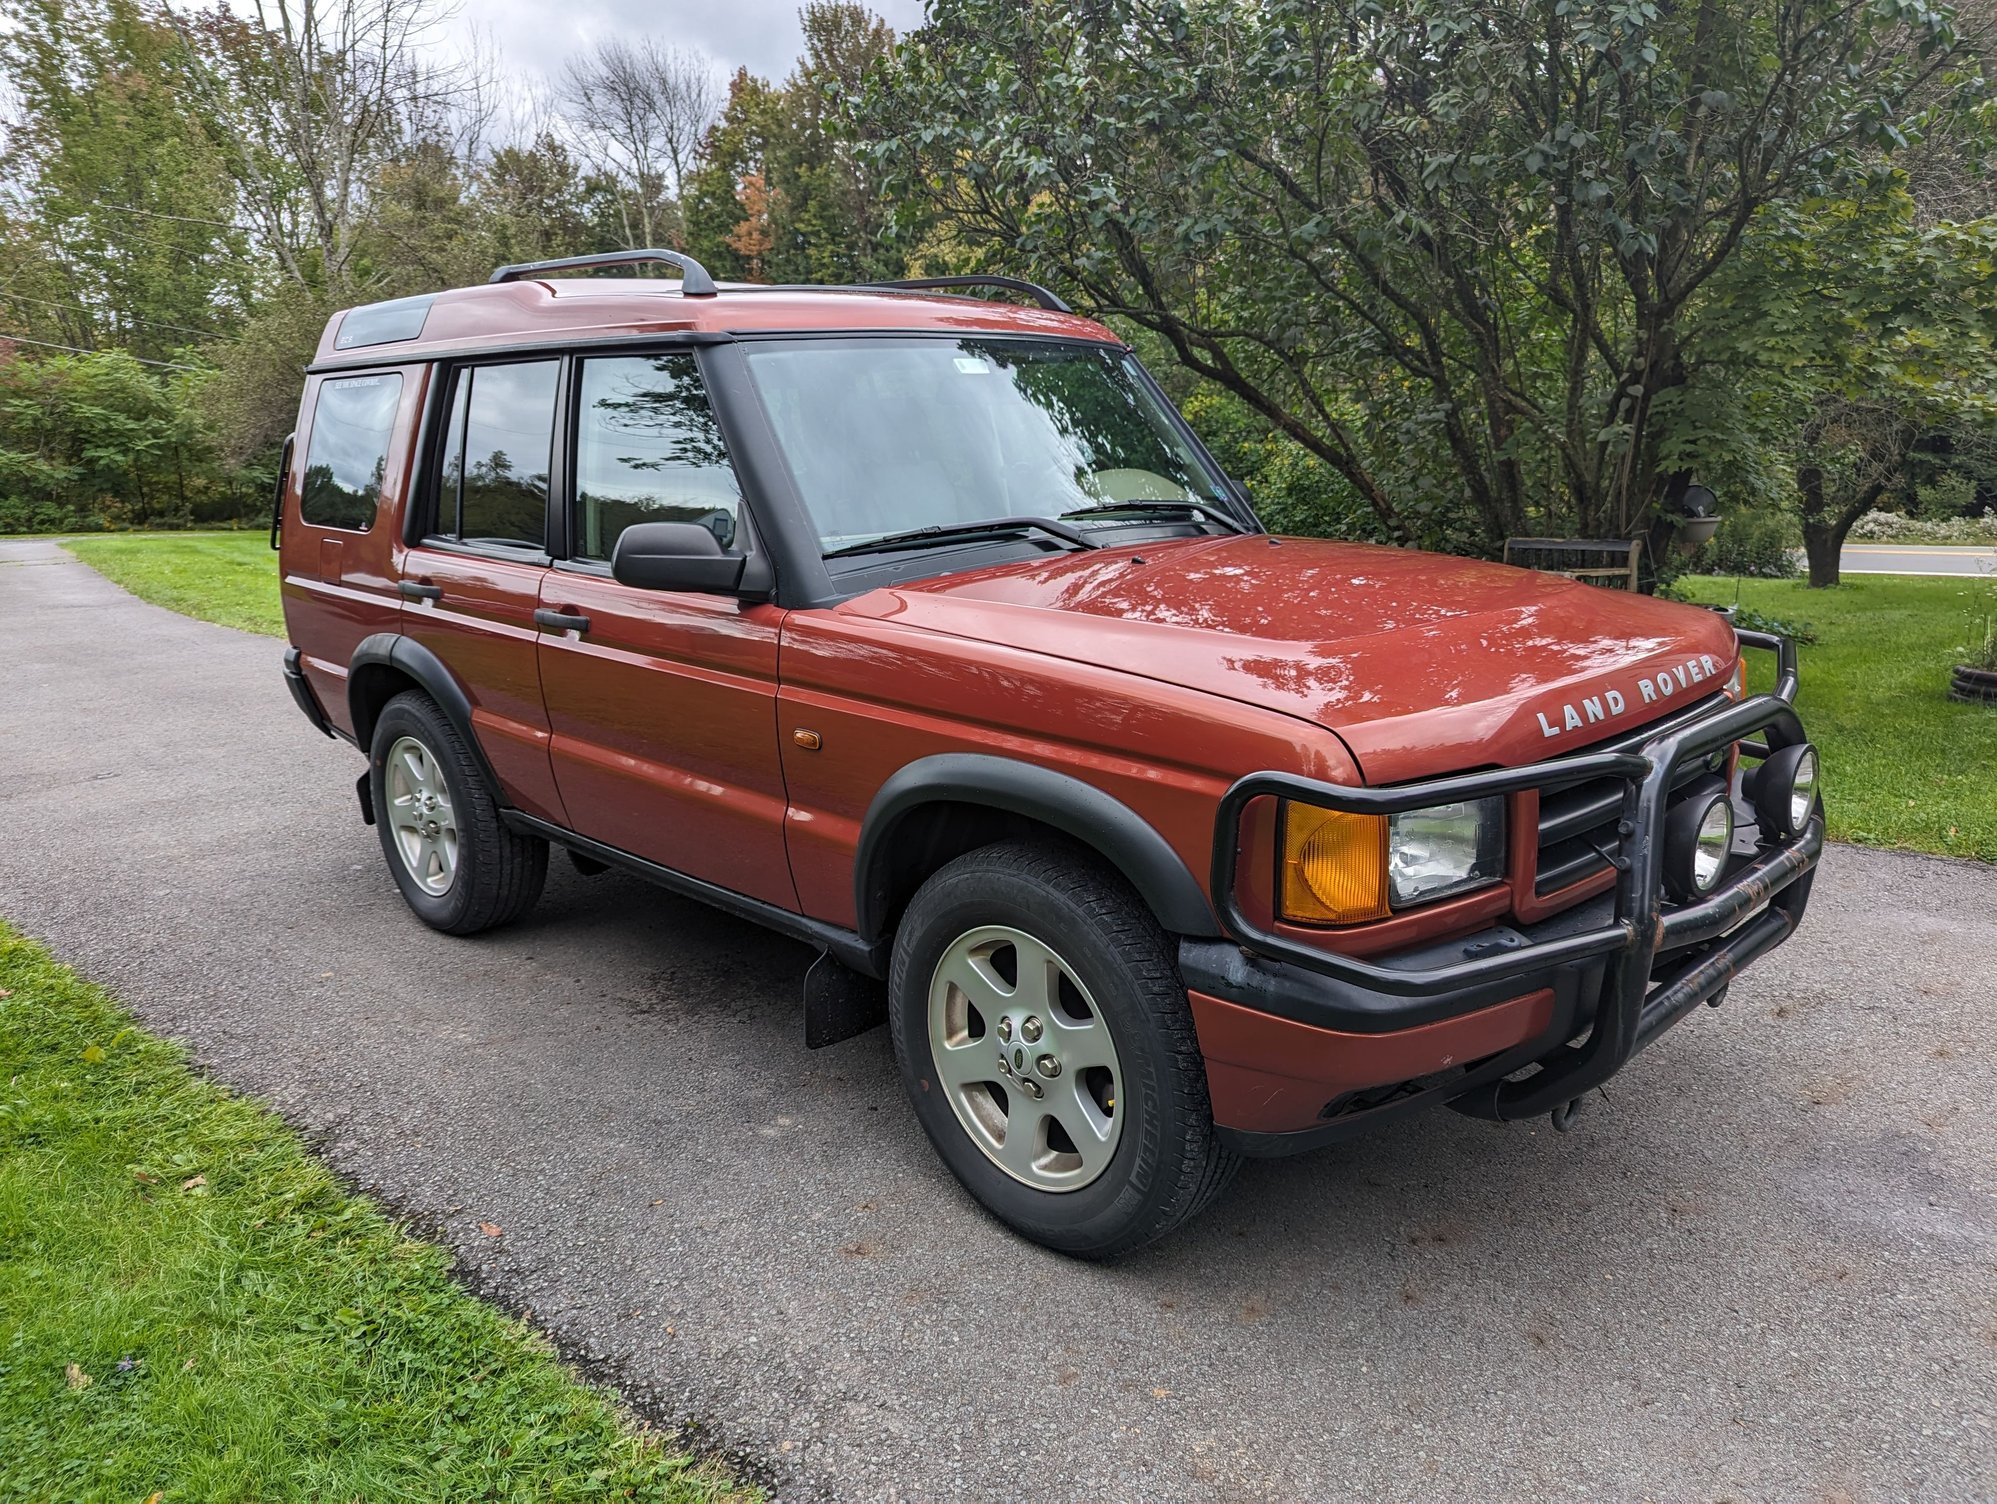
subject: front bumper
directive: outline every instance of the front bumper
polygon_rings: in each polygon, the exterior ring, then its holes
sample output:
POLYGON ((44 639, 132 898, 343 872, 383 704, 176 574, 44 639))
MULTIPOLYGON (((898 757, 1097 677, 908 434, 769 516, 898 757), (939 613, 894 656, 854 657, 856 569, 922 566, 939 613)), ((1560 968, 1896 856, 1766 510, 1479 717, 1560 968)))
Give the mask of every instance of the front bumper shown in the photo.
POLYGON ((1277 773, 1254 773, 1234 784, 1219 807, 1213 887, 1225 941, 1183 941, 1180 961, 1208 1065, 1216 1122, 1236 1149, 1262 1155, 1300 1151, 1423 1106, 1445 1103, 1473 1115, 1510 1120, 1558 1109, 1601 1083, 1702 1002, 1717 1002, 1738 972, 1790 936, 1801 918, 1825 836, 1821 808, 1802 833, 1740 852, 1717 890, 1697 903, 1670 904, 1662 877, 1665 819, 1677 769, 1734 746, 1752 758, 1805 740, 1793 704, 1797 680, 1794 646, 1785 638, 1741 631, 1742 644, 1777 653, 1776 692, 1724 706, 1631 748, 1379 789, 1342 787, 1277 773), (1530 926, 1499 925, 1460 939, 1369 961, 1303 944, 1252 921, 1235 897, 1241 821, 1250 801, 1271 796, 1378 815, 1527 789, 1550 790, 1605 777, 1624 783, 1611 891, 1530 926))

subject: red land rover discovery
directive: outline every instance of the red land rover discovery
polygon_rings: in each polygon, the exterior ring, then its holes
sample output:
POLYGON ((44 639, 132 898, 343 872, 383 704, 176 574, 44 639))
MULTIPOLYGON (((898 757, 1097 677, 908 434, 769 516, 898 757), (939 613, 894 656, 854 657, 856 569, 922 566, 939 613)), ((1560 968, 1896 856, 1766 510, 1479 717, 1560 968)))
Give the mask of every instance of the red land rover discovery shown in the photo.
POLYGON ((978 1201, 1030 1239, 1103 1257, 1157 1238, 1211 1199, 1242 1155, 1290 1154, 1432 1104, 1503 1121, 1571 1106, 1795 929, 1823 843, 1815 758, 1794 712, 1794 649, 1706 611, 1483 562, 1269 534, 1118 337, 1033 285, 996 278, 1034 308, 944 292, 957 281, 842 288, 719 287, 688 257, 640 252, 500 269, 488 285, 352 309, 331 321, 309 376, 276 511, 292 695, 314 725, 367 753, 359 800, 411 909, 434 928, 463 935, 520 918, 539 896, 552 843, 588 872, 615 865, 819 947, 806 990, 806 1037, 821 1044, 887 1016, 908 1095, 941 1156, 978 1201), (1775 693, 1744 696, 1741 644, 1778 655, 1775 693), (572 275, 648 260, 678 266, 679 282, 572 275))

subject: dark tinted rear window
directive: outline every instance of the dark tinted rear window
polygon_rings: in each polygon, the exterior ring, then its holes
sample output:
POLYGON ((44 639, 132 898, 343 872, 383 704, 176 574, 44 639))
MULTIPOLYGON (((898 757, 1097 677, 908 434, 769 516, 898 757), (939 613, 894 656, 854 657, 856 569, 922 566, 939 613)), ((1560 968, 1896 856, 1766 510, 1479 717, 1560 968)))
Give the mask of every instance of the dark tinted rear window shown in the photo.
POLYGON ((313 415, 301 495, 301 515, 308 524, 361 531, 371 528, 380 499, 401 389, 401 375, 392 373, 325 380, 320 387, 313 415))

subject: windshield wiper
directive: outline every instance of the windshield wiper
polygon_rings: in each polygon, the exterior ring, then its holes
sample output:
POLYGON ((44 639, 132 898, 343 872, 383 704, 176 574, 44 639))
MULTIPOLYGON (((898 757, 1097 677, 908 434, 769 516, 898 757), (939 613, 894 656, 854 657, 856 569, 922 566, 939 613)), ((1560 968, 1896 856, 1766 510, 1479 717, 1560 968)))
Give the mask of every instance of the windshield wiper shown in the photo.
POLYGON ((1080 518, 1117 513, 1167 510, 1186 511, 1217 522, 1236 533, 1247 531, 1236 517, 1219 507, 1195 500, 1134 499, 1123 501, 1112 501, 1062 513, 1063 518, 1080 518))
POLYGON ((874 552, 898 551, 923 547, 932 542, 1030 530, 1037 530, 1083 549, 1101 548, 1101 543, 1054 519, 1018 516, 948 524, 937 524, 888 534, 872 539, 845 545, 825 552, 822 557, 828 559, 874 552))

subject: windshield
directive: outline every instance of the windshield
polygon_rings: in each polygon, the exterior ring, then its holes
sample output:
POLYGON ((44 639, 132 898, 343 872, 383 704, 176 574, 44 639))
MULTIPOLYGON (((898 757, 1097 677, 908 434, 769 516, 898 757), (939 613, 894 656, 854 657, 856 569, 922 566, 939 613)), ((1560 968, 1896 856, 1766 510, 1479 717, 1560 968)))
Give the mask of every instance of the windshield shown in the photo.
POLYGON ((920 529, 1024 517, 1055 518, 1114 503, 1227 505, 1220 479, 1201 459, 1125 354, 1095 346, 1008 339, 864 338, 755 343, 746 354, 752 376, 825 552, 920 529))

